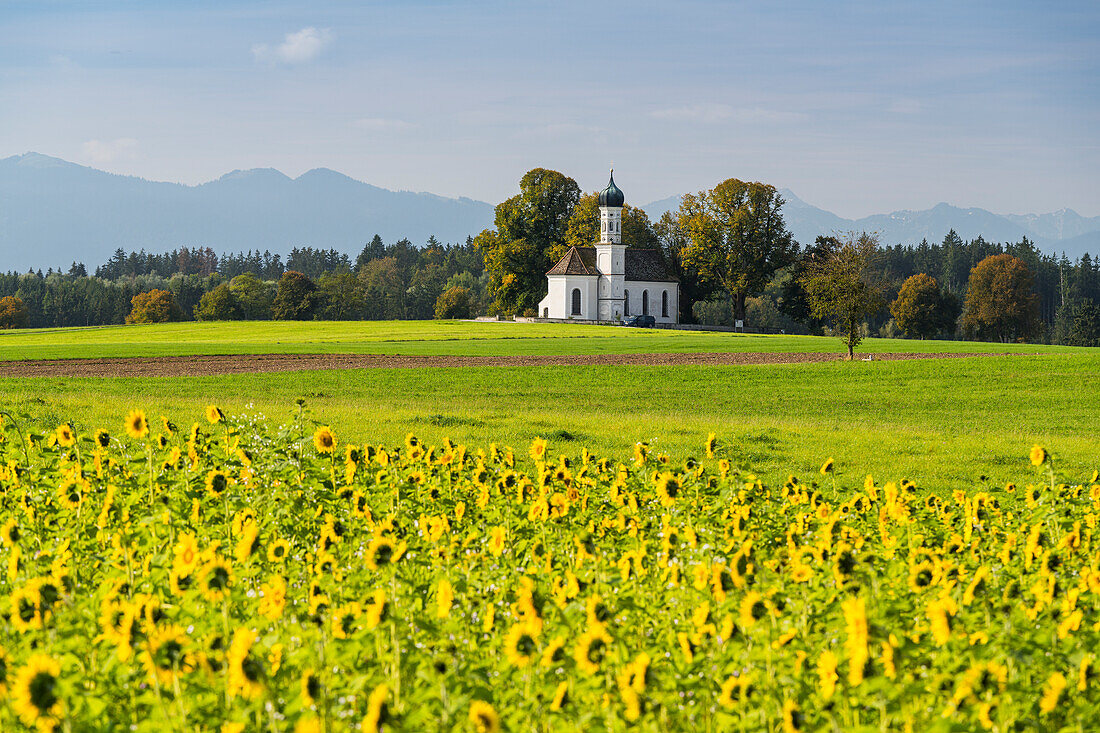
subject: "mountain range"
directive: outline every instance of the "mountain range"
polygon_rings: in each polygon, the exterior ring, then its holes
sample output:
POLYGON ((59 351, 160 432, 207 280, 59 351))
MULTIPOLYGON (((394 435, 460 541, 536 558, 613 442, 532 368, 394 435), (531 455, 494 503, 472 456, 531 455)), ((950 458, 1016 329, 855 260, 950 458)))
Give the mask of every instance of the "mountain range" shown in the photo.
MULTIPOLYGON (((211 247, 219 253, 257 249, 285 255, 293 247, 332 248, 355 255, 376 232, 388 243, 406 237, 418 246, 433 235, 442 242, 460 242, 493 224, 493 206, 477 200, 379 188, 322 167, 291 178, 274 169, 237 170, 202 185, 190 186, 112 174, 37 153, 29 153, 0 160, 0 271, 23 271, 51 266, 66 269, 71 262, 84 262, 90 270, 107 261, 116 249, 162 252, 181 247, 211 247)), ((983 236, 987 241, 1018 241, 1025 235, 1046 252, 1077 258, 1085 252, 1100 253, 1100 216, 1087 219, 1068 209, 1045 214, 1000 215, 976 208, 963 209, 943 203, 925 211, 899 211, 850 221, 805 202, 783 189, 785 220, 798 242, 809 243, 820 234, 850 231, 878 231, 884 244, 938 242, 953 228, 964 240, 983 236)), ((678 195, 642 206, 653 220, 679 205, 678 195)))

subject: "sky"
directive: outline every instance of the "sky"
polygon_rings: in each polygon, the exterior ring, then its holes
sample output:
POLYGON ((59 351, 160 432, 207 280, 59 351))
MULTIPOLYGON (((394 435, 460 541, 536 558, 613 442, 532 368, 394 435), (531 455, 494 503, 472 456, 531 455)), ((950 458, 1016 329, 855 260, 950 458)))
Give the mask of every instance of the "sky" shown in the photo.
POLYGON ((522 173, 536 166, 560 170, 589 192, 603 187, 611 164, 630 204, 706 189, 731 176, 788 188, 805 201, 850 218, 900 209, 925 209, 941 201, 1004 213, 1046 212, 1068 207, 1085 216, 1100 216, 1100 2, 1067 2, 694 2, 457 2, 412 0, 279 2, 6 0, 0 3, 0 157, 34 151, 117 173, 197 185, 236 169, 274 167, 292 176, 324 166, 378 186, 498 202, 515 193, 522 173))

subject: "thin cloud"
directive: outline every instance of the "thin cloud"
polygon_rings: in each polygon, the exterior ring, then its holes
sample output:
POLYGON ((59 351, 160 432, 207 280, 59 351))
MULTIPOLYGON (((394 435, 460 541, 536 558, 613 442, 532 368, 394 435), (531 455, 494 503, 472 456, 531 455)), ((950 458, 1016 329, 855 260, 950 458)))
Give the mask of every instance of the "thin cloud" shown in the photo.
POLYGON ((254 44, 251 50, 257 62, 268 63, 299 64, 316 59, 332 39, 332 32, 328 29, 320 29, 313 27, 306 27, 296 32, 286 34, 284 42, 274 47, 267 44, 254 44))
POLYGON ((364 130, 373 131, 393 131, 409 129, 415 125, 404 120, 387 118, 371 117, 363 117, 355 120, 351 123, 353 127, 364 130))
POLYGON ((727 121, 746 123, 777 123, 797 121, 805 118, 805 114, 759 107, 739 108, 727 104, 711 103, 690 105, 653 110, 648 114, 652 119, 709 124, 727 121))
POLYGON ((110 163, 119 160, 133 160, 136 156, 138 141, 133 138, 119 138, 109 141, 103 141, 96 139, 87 141, 82 144, 83 155, 92 162, 98 164, 110 163))

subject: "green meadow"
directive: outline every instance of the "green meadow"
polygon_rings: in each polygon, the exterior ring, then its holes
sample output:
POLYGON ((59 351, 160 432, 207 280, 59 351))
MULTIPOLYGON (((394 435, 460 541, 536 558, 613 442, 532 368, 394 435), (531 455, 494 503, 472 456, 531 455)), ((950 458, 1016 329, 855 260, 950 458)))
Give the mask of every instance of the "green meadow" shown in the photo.
MULTIPOLYGON (((0 408, 27 415, 31 428, 43 431, 70 420, 80 432, 103 427, 121 433, 122 416, 135 406, 188 427, 211 402, 236 415, 262 415, 277 421, 293 419, 303 398, 306 419, 332 426, 342 441, 396 444, 411 430, 431 444, 447 436, 478 447, 495 441, 524 449, 534 436, 550 438, 552 449, 579 454, 582 447, 627 458, 634 443, 641 440, 679 460, 700 455, 706 434, 715 431, 733 462, 771 481, 815 471, 827 457, 835 458, 840 481, 861 482, 867 472, 884 479, 910 478, 943 488, 1037 480, 1026 454, 1033 443, 1040 443, 1053 453, 1055 469, 1070 479, 1086 480, 1100 464, 1100 350, 1024 345, 869 339, 862 352, 1013 352, 1008 356, 957 359, 745 366, 580 366, 375 369, 157 378, 0 378, 0 408)), ((0 359, 257 353, 510 354, 579 354, 735 351, 841 351, 839 339, 631 329, 572 325, 444 322, 376 323, 189 324, 11 332, 0 335, 0 359)))

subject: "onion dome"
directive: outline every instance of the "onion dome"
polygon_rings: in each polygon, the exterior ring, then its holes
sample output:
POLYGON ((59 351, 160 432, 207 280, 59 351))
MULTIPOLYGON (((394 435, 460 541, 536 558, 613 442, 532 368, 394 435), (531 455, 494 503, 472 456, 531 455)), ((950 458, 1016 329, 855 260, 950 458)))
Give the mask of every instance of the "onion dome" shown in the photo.
POLYGON ((622 191, 616 185, 613 179, 613 171, 612 171, 608 186, 600 192, 598 202, 600 207, 622 207, 625 201, 625 197, 622 191))

